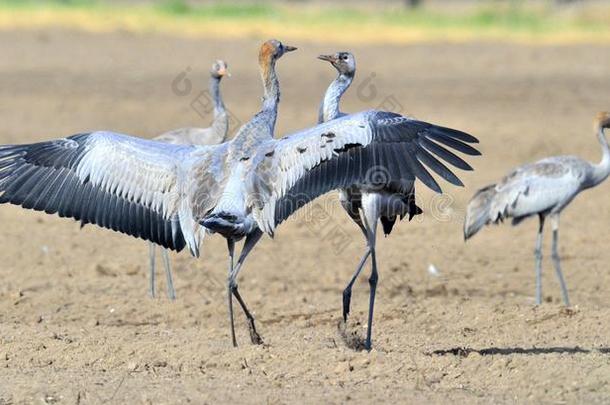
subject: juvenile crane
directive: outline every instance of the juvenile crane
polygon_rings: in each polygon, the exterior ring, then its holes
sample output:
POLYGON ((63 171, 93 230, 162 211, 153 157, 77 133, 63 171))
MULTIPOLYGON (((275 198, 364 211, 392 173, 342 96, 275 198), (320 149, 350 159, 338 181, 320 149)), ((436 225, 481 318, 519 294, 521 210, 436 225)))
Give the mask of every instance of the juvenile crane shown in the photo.
MULTIPOLYGON (((343 292, 343 321, 346 322, 349 314, 353 286, 375 246, 375 236, 364 224, 362 218, 368 218, 375 229, 379 220, 381 221, 384 234, 389 236, 398 215, 401 219, 407 214, 410 220, 414 215, 422 214, 421 209, 415 205, 414 187, 405 194, 397 193, 388 187, 377 189, 362 189, 357 184, 345 189, 339 189, 339 197, 341 205, 350 217, 362 231, 367 243, 367 248, 356 269, 354 274, 343 292), (363 198, 377 200, 379 205, 385 207, 374 212, 369 212, 372 206, 362 204, 363 198)), ((354 55, 349 52, 338 52, 331 55, 319 55, 319 59, 329 62, 338 71, 338 76, 329 86, 320 105, 318 122, 322 123, 346 115, 340 111, 340 101, 342 96, 350 86, 355 76, 356 66, 354 55)), ((454 184, 462 185, 459 179, 450 176, 446 179, 454 184)), ((470 166, 466 164, 462 169, 473 170, 470 166)))
MULTIPOLYGON (((252 343, 261 343, 253 318, 238 292, 236 278, 245 260, 264 232, 272 236, 277 226, 302 206, 327 192, 357 184, 363 187, 392 187, 401 193, 409 193, 417 176, 425 184, 435 189, 440 189, 424 165, 444 177, 449 170, 433 155, 453 164, 463 160, 444 147, 472 154, 477 153, 468 143, 475 139, 465 133, 386 112, 371 110, 349 115, 276 139, 272 138, 280 95, 275 63, 283 54, 296 49, 272 39, 263 44, 258 55, 264 89, 262 110, 243 126, 231 141, 212 146, 172 145, 105 131, 73 135, 67 138, 25 145, 0 146, 0 203, 9 203, 94 224, 153 242, 166 248, 179 251, 187 247, 195 257, 205 232, 199 232, 200 226, 227 239, 229 254, 228 301, 232 343, 236 345, 231 298, 237 299, 247 317, 252 343), (370 171, 379 167, 387 168, 387 179, 370 178, 370 171), (235 242, 246 238, 238 262, 233 264, 235 242)), ((367 348, 370 348, 373 306, 377 274, 373 267, 367 348)), ((367 200, 363 204, 377 204, 367 200)))
POLYGON ((560 213, 582 191, 597 185, 606 179, 610 173, 610 149, 603 130, 610 127, 610 113, 604 112, 598 114, 594 121, 594 128, 602 150, 602 161, 596 165, 574 156, 561 156, 546 158, 534 163, 518 167, 512 171, 498 183, 490 185, 479 190, 468 204, 464 227, 464 238, 469 239, 485 225, 492 223, 497 224, 507 218, 512 218, 512 224, 516 225, 530 216, 539 215, 539 224, 535 250, 536 304, 540 305, 542 301, 542 293, 541 278, 543 229, 546 217, 550 216, 553 234, 552 243, 552 258, 561 289, 563 301, 566 306, 570 305, 567 288, 561 268, 558 247, 560 213))
MULTIPOLYGON (((152 140, 177 145, 210 145, 219 144, 225 142, 227 138, 229 127, 229 115, 226 109, 221 95, 220 86, 221 79, 225 76, 230 76, 227 63, 222 60, 216 60, 210 69, 209 92, 214 105, 213 110, 214 118, 211 126, 207 128, 188 127, 169 131, 157 136, 152 140)), ((166 248, 161 250, 165 271, 168 297, 173 301, 176 297, 168 252, 166 248)), ((149 265, 150 263, 149 293, 151 297, 155 298, 155 280, 156 276, 155 265, 155 256, 156 245, 149 241, 149 265)))

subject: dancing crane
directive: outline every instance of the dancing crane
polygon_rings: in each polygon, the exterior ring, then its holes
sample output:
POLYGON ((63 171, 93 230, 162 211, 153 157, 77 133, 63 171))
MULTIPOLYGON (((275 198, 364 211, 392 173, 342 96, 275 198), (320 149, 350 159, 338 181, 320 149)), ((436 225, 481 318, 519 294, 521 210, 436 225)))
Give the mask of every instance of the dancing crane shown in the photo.
MULTIPOLYGON (((390 183, 375 187, 365 184, 354 184, 339 190, 340 203, 349 216, 358 226, 363 233, 367 243, 367 248, 358 265, 354 274, 343 292, 343 321, 346 322, 350 311, 351 298, 353 285, 361 272, 369 256, 372 255, 373 269, 374 273, 371 277, 376 278, 375 244, 377 223, 381 221, 383 230, 386 236, 390 234, 398 216, 401 220, 407 214, 411 220, 413 216, 423 213, 421 209, 415 205, 415 187, 405 188, 402 193, 390 183)), ((318 119, 320 123, 332 120, 347 115, 340 111, 339 105, 342 96, 352 83, 356 69, 355 57, 349 52, 338 52, 331 55, 319 55, 319 59, 329 62, 338 72, 336 79, 331 83, 326 91, 320 106, 318 119)), ((455 185, 462 185, 461 181, 447 169, 440 173, 446 180, 455 185)), ((461 160, 454 160, 449 162, 464 170, 473 170, 470 166, 461 160)), ((470 142, 477 141, 471 136, 462 136, 463 140, 470 142)), ((475 150, 462 148, 464 153, 477 154, 475 150)), ((386 177, 382 169, 374 175, 380 177, 386 177)), ((370 349, 370 326, 366 344, 370 349)), ((375 284, 376 280, 372 280, 371 287, 375 284)), ((439 192, 432 183, 432 188, 439 192)), ((373 302, 371 298, 371 307, 373 302)))
MULTIPOLYGON (((469 154, 479 153, 467 143, 476 142, 475 138, 463 132, 420 121, 389 112, 370 110, 348 115, 277 139, 273 138, 280 93, 275 63, 283 54, 297 49, 272 39, 261 46, 259 57, 264 92, 261 111, 242 127, 231 141, 211 146, 172 145, 105 131, 80 134, 61 139, 32 144, 0 146, 0 203, 8 203, 93 224, 147 240, 178 252, 187 246, 192 254, 198 257, 200 243, 205 234, 200 227, 226 238, 229 252, 228 303, 232 342, 236 344, 231 300, 236 298, 247 318, 252 342, 262 343, 252 316, 238 292, 236 278, 246 258, 265 232, 272 237, 278 225, 307 203, 332 190, 358 185, 363 190, 389 189, 397 193, 410 195, 416 178, 434 190, 440 191, 440 187, 427 168, 445 178, 456 177, 438 158, 458 167, 467 164, 447 148, 469 154), (235 243, 246 238, 236 265, 233 260, 235 243), (372 175, 383 167, 384 177, 372 175)), ((368 212, 386 215, 387 203, 365 193, 363 200, 368 212)), ((367 349, 371 348, 371 328, 377 276, 374 259, 370 295, 367 349)), ((364 224, 372 237, 375 232, 373 218, 365 218, 364 224)))

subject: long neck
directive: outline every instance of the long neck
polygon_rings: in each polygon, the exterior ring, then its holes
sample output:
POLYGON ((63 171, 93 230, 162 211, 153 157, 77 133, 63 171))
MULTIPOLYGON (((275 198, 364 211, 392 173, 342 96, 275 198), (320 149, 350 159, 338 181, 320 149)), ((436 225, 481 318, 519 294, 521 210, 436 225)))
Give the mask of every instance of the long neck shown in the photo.
POLYGON ((220 91, 220 85, 221 77, 211 75, 209 83, 209 90, 214 102, 214 116, 216 117, 220 114, 222 114, 226 112, 225 108, 220 91))
POLYGON ((601 126, 598 130, 597 135, 599 141, 602 149, 602 158, 600 163, 592 165, 593 169, 591 179, 592 186, 596 185, 606 179, 610 174, 610 147, 604 133, 604 130, 601 126))
POLYGON ((221 77, 212 75, 210 78, 209 89, 211 95, 214 103, 214 119, 212 125, 212 130, 216 137, 215 141, 218 143, 225 141, 228 133, 228 116, 222 98, 220 90, 220 85, 221 77))
POLYGON ((337 118, 340 114, 339 106, 341 97, 351 84, 353 80, 353 75, 340 74, 329 86, 324 96, 320 110, 319 122, 325 122, 337 118))
POLYGON ((275 69, 275 61, 272 61, 267 64, 262 66, 261 75, 264 87, 264 93, 262 103, 262 109, 261 113, 264 115, 267 122, 270 126, 271 133, 273 133, 277 117, 278 106, 280 99, 280 94, 279 83, 275 69))

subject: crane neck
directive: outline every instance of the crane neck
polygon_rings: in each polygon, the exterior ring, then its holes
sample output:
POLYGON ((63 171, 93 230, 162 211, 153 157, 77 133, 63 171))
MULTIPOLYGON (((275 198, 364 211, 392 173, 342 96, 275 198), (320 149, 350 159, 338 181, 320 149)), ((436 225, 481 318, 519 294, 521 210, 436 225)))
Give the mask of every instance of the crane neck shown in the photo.
POLYGON ((318 121, 320 123, 335 119, 340 115, 340 100, 342 96, 352 83, 354 76, 353 74, 348 74, 340 73, 334 81, 329 86, 323 98, 318 121))
POLYGON ((209 82, 209 90, 213 100, 214 104, 214 117, 215 117, 226 112, 225 106, 222 98, 220 90, 220 86, 221 76, 211 75, 209 82))
POLYGON ((602 158, 599 164, 593 164, 593 170, 591 182, 593 186, 598 184, 605 180, 610 174, 610 147, 607 139, 604 133, 604 129, 601 125, 597 131, 597 136, 602 149, 602 158))
POLYGON ((220 143, 225 142, 228 132, 228 122, 229 118, 220 91, 220 82, 222 77, 220 76, 211 75, 209 83, 209 90, 213 100, 214 106, 214 118, 212 124, 212 131, 216 138, 213 142, 220 143))
POLYGON ((280 97, 279 81, 275 69, 275 60, 272 59, 266 63, 261 64, 261 77, 263 82, 264 92, 262 102, 262 109, 261 113, 263 114, 270 125, 271 133, 273 133, 277 117, 277 113, 280 97))

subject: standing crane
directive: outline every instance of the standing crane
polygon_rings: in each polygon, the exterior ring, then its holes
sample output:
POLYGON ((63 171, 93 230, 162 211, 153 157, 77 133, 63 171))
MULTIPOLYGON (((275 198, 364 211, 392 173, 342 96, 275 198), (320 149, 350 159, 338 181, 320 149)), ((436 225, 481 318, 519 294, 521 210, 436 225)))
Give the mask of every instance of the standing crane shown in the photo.
MULTIPOLYGON (((187 127, 168 131, 154 138, 152 140, 177 145, 210 145, 219 144, 225 142, 227 138, 229 127, 229 115, 223 102, 220 90, 220 81, 225 76, 230 76, 228 69, 228 64, 222 60, 215 60, 210 71, 209 92, 214 105, 213 110, 214 117, 211 127, 205 128, 187 127)), ((166 275, 167 293, 168 297, 173 301, 176 297, 167 248, 161 251, 166 275)), ((149 242, 149 271, 150 275, 149 282, 149 294, 153 299, 155 296, 155 280, 156 276, 155 265, 155 256, 156 244, 149 242)))
MULTIPOLYGON (((408 194, 398 195, 390 189, 368 190, 369 198, 374 198, 380 201, 387 201, 392 211, 387 216, 379 212, 380 217, 375 217, 375 213, 365 211, 371 206, 362 204, 364 190, 355 185, 347 189, 339 189, 339 195, 340 203, 349 216, 362 231, 367 243, 367 248, 354 274, 343 292, 343 321, 346 322, 349 314, 353 286, 372 251, 369 232, 365 226, 362 218, 372 218, 375 228, 378 221, 381 221, 385 236, 391 233, 397 214, 402 219, 404 215, 408 215, 410 220, 415 215, 421 214, 422 210, 415 205, 414 188, 408 194)), ((355 58, 351 52, 338 52, 331 55, 319 55, 319 59, 329 62, 337 70, 338 75, 327 88, 319 109, 318 123, 326 122, 347 114, 340 112, 340 101, 342 96, 350 86, 354 78, 356 70, 355 58)), ((449 181, 453 180, 454 184, 462 184, 457 180, 450 177, 449 181)), ((472 170, 470 166, 466 164, 465 169, 472 170)))
MULTIPOLYGON (((78 134, 66 138, 32 144, 0 146, 0 203, 8 203, 97 225, 143 239, 176 251, 188 247, 192 255, 198 256, 200 243, 206 233, 198 231, 202 225, 209 233, 218 233, 227 240, 229 254, 228 303, 232 342, 236 346, 232 305, 232 299, 236 298, 247 318, 252 343, 262 343, 252 316, 238 292, 236 278, 247 256, 265 233, 272 236, 277 226, 307 203, 332 190, 358 185, 366 191, 386 187, 402 194, 410 194, 416 177, 433 190, 441 189, 426 167, 445 178, 455 177, 438 158, 457 166, 466 163, 447 148, 470 154, 479 153, 468 144, 477 140, 463 132, 404 117, 395 113, 371 110, 345 116, 277 139, 273 136, 280 94, 275 64, 285 53, 297 49, 271 39, 261 46, 258 56, 264 92, 261 111, 242 127, 230 142, 207 146, 166 144, 106 131, 78 134), (233 260, 235 243, 246 238, 236 265, 233 260), (384 178, 370 175, 384 167, 384 178)), ((367 350, 371 348, 371 333, 377 274, 373 244, 371 250, 372 264, 367 350)), ((387 201, 363 197, 363 205, 370 205, 368 212, 387 215, 387 201)), ((364 224, 370 235, 374 235, 372 218, 364 218, 364 224)))
POLYGON ((553 234, 552 243, 552 258, 561 289, 563 301, 566 306, 570 305, 567 288, 561 268, 558 247, 560 214, 581 191, 594 187, 606 179, 610 173, 610 149, 603 130, 610 127, 610 113, 602 112, 595 117, 594 128, 602 150, 602 161, 596 165, 574 156, 560 156, 546 158, 534 163, 521 166, 512 171, 499 182, 480 189, 468 204, 464 227, 464 236, 467 241, 485 225, 500 222, 507 218, 512 218, 512 224, 516 225, 531 216, 538 215, 539 223, 535 250, 536 304, 540 305, 542 301, 542 293, 541 278, 543 229, 546 217, 550 216, 553 234))

